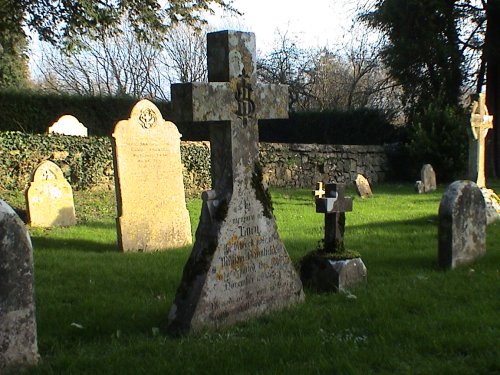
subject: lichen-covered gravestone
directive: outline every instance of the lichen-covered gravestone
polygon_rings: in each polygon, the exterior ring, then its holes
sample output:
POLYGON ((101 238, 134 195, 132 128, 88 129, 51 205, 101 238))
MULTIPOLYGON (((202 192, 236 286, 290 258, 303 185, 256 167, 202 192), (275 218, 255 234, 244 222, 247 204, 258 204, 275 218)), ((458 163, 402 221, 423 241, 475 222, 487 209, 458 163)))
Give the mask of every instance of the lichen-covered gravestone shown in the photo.
POLYGON ((232 31, 209 33, 207 37, 209 82, 172 85, 172 102, 175 117, 185 121, 210 122, 211 157, 213 189, 203 194, 202 212, 192 253, 184 269, 182 280, 169 314, 166 329, 170 334, 181 334, 206 328, 212 328, 246 320, 273 310, 280 309, 304 300, 302 285, 283 244, 278 235, 269 195, 262 184, 260 168, 258 162, 258 118, 287 118, 288 87, 281 85, 267 85, 256 83, 255 34, 232 31))
POLYGON ((75 136, 79 136, 88 137, 88 131, 86 127, 75 117, 71 115, 63 115, 53 124, 47 129, 47 133, 54 133, 58 134, 75 136))
POLYGON ((192 243, 191 228, 189 214, 186 207, 180 150, 180 134, 174 123, 164 120, 156 106, 148 100, 141 100, 133 108, 129 119, 120 121, 116 124, 112 137, 114 167, 118 215, 117 222, 118 240, 119 248, 123 251, 153 251, 181 247, 192 243))
POLYGON ((486 253, 486 222, 485 203, 481 191, 475 183, 470 181, 455 181, 448 187, 443 196, 439 207, 438 248, 438 257, 439 265, 443 268, 454 268, 462 264, 470 263, 482 256, 486 253))
POLYGON ((363 175, 359 174, 358 174, 355 181, 356 190, 358 194, 361 198, 368 198, 372 196, 373 194, 370 185, 368 181, 363 175))
POLYGON ((0 374, 7 368, 14 368, 35 365, 39 358, 37 344, 34 291, 33 262, 32 247, 30 238, 24 224, 11 207, 0 199, 0 374))
POLYGON ((38 166, 33 174, 32 181, 26 191, 26 196, 28 219, 31 226, 36 227, 69 226, 76 224, 76 219, 72 189, 70 185, 66 180, 60 168, 54 163, 50 161, 44 161, 38 166))

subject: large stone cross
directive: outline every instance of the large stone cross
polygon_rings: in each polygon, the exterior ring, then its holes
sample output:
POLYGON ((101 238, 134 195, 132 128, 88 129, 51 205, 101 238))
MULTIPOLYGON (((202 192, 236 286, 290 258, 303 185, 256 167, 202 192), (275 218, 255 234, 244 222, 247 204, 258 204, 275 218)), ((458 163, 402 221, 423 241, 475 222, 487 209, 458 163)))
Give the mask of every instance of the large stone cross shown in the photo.
POLYGON ((471 127, 474 138, 478 141, 477 152, 477 185, 480 187, 486 187, 485 178, 485 139, 489 129, 493 128, 493 116, 489 115, 485 102, 485 94, 481 93, 479 96, 479 101, 474 101, 471 117, 471 127))
POLYGON ((315 201, 316 205, 316 212, 325 214, 324 250, 331 253, 336 252, 342 252, 344 249, 345 213, 345 212, 352 211, 352 199, 349 197, 345 197, 346 184, 336 183, 327 183, 325 186, 325 196, 317 196, 315 201))
POLYGON ((212 164, 212 186, 218 197, 232 192, 235 172, 238 165, 253 169, 258 159, 258 119, 288 118, 288 86, 257 83, 255 34, 233 31, 222 31, 208 34, 207 38, 208 68, 208 83, 173 84, 171 90, 174 118, 180 121, 193 122, 204 122, 210 125, 211 158, 212 164))
POLYGON ((258 159, 258 119, 288 117, 288 87, 284 85, 267 85, 257 83, 254 34, 232 31, 209 33, 207 37, 209 82, 172 85, 172 104, 174 117, 179 121, 208 123, 210 127, 212 190, 203 193, 202 211, 196 235, 196 241, 189 259, 184 269, 182 280, 169 313, 166 331, 172 334, 181 334, 205 328, 231 324, 302 301, 304 297, 301 282, 278 234, 269 195, 263 184, 258 159))

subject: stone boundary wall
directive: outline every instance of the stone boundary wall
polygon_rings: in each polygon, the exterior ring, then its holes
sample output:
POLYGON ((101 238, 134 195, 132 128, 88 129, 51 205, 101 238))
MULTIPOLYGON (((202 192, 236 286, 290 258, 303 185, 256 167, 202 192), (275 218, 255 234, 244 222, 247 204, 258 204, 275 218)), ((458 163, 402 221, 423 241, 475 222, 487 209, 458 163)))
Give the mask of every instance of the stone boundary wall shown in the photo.
POLYGON ((384 181, 388 173, 388 161, 384 146, 374 145, 332 145, 310 144, 290 144, 260 143, 260 158, 263 170, 263 179, 269 186, 284 187, 313 188, 317 181, 354 182, 358 173, 364 175, 371 184, 384 181))

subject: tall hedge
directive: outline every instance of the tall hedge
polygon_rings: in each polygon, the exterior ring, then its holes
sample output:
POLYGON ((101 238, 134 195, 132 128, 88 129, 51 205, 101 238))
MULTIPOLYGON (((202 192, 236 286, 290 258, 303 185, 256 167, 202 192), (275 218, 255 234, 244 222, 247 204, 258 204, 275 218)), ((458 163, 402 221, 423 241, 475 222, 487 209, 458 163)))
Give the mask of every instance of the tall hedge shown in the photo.
MULTIPOLYGON (((137 100, 124 97, 89 97, 62 95, 51 95, 30 91, 0 90, 0 131, 19 131, 35 134, 44 133, 48 127, 62 115, 71 114, 78 118, 89 130, 89 135, 102 136, 111 135, 116 122, 129 117, 131 109, 137 100)), ((398 139, 394 128, 380 111, 367 109, 345 112, 337 111, 314 113, 316 112, 290 113, 289 119, 279 120, 259 120, 260 140, 264 142, 293 143, 344 144, 364 145, 390 143, 398 139)), ((209 140, 209 124, 180 123, 175 122, 184 140, 195 141, 209 140)), ((155 102, 165 119, 172 120, 170 106, 168 102, 155 102)))

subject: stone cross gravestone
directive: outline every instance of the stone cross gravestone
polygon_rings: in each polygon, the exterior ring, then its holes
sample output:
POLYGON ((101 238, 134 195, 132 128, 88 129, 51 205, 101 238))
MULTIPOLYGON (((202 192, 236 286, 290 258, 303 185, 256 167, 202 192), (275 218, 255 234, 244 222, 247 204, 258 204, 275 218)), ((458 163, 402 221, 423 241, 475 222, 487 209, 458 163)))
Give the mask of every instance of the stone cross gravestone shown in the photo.
POLYGON ((439 265, 443 268, 454 268, 462 264, 467 264, 484 255, 486 251, 486 222, 485 203, 481 191, 475 183, 471 181, 455 181, 448 187, 443 196, 439 207, 438 246, 438 259, 439 265))
POLYGON ((48 133, 54 133, 66 135, 79 136, 88 137, 88 130, 83 124, 79 122, 77 118, 71 115, 63 115, 53 124, 47 129, 48 133))
POLYGON ((422 189, 424 193, 435 191, 437 186, 436 185, 436 175, 432 165, 428 164, 426 164, 422 166, 420 174, 422 185, 422 189))
POLYGON ((165 121, 157 107, 149 100, 141 100, 133 108, 129 119, 120 121, 116 124, 112 137, 114 167, 118 215, 117 226, 119 248, 123 251, 150 251, 181 247, 192 243, 191 226, 185 200, 180 149, 180 134, 173 122, 165 121))
POLYGON ((358 194, 361 198, 367 198, 373 196, 373 194, 370 185, 368 181, 363 175, 359 174, 358 174, 355 181, 356 190, 358 194))
POLYGON ((34 283, 33 270, 33 258, 31 241, 24 224, 11 207, 0 199, 0 373, 7 368, 14 368, 35 365, 39 358, 38 352, 35 313, 34 283))
POLYGON ((64 177, 63 173, 59 167, 54 163, 50 161, 44 161, 38 166, 33 174, 32 179, 26 192, 26 196, 28 220, 31 226, 36 227, 69 226, 76 224, 76 219, 72 189, 70 185, 64 177))
POLYGON ((268 192, 262 184, 262 177, 258 159, 258 118, 287 118, 288 87, 281 85, 267 85, 256 83, 255 34, 233 31, 224 31, 207 34, 209 83, 176 84, 172 86, 172 103, 175 116, 184 121, 209 122, 210 129, 212 178, 213 189, 204 193, 201 216, 192 253, 184 269, 182 279, 168 317, 166 331, 172 334, 181 334, 207 327, 214 328, 244 320, 297 303, 304 298, 302 285, 283 244, 279 237, 268 192))
POLYGON ((352 199, 345 196, 346 184, 334 183, 327 183, 322 195, 319 188, 315 190, 316 212, 325 214, 325 219, 323 247, 304 256, 301 262, 301 277, 303 284, 321 291, 333 291, 346 290, 359 283, 366 281, 367 273, 366 268, 360 257, 346 254, 344 242, 345 222, 345 213, 352 210, 352 199))
POLYGON ((476 184, 481 188, 486 187, 484 165, 485 167, 485 140, 489 129, 493 128, 493 116, 488 115, 488 110, 486 104, 485 94, 481 93, 479 96, 479 101, 474 101, 471 117, 471 129, 475 140, 477 141, 476 154, 475 160, 477 161, 477 179, 476 184))
POLYGON ((324 250, 331 253, 336 252, 342 252, 344 248, 345 216, 345 212, 352 211, 352 199, 345 196, 346 184, 336 183, 329 183, 325 185, 325 195, 321 197, 317 197, 315 201, 316 205, 316 212, 325 214, 325 225, 324 250))

